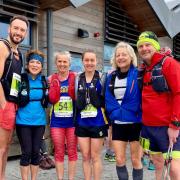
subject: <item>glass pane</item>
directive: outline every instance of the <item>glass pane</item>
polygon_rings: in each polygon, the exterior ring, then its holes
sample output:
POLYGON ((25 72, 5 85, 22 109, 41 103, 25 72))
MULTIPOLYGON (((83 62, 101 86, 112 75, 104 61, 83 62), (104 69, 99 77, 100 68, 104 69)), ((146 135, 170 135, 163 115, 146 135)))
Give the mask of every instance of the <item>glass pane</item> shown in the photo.
MULTIPOLYGON (((0 38, 7 38, 8 34, 8 30, 9 24, 4 22, 0 22, 0 38)), ((30 45, 30 29, 29 27, 28 32, 26 37, 21 44, 26 45, 30 45)))
POLYGON ((109 72, 113 69, 112 68, 110 61, 112 57, 112 56, 115 46, 114 44, 106 43, 104 45, 104 72, 109 72))
POLYGON ((8 28, 8 24, 0 22, 0 37, 2 38, 6 38, 8 35, 8 30, 7 32, 8 28))
POLYGON ((112 56, 113 51, 115 47, 115 45, 107 43, 105 43, 104 46, 104 60, 106 60, 110 61, 110 60, 112 56))
POLYGON ((112 71, 112 66, 110 65, 104 65, 104 72, 109 73, 112 71))
POLYGON ((72 53, 71 54, 72 58, 71 59, 71 63, 70 70, 75 71, 73 72, 78 72, 78 73, 83 71, 83 69, 82 58, 80 54, 72 53))

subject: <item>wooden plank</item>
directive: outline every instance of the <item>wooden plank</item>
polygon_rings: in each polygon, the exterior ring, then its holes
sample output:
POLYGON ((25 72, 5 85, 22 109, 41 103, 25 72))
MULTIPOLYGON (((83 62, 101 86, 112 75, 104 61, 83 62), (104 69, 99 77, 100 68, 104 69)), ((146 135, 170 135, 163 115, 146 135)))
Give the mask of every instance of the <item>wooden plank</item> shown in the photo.
MULTIPOLYGON (((98 26, 102 26, 102 23, 97 23, 94 19, 94 21, 87 19, 84 18, 84 16, 79 17, 77 16, 71 15, 73 14, 69 14, 62 12, 61 12, 56 16, 59 17, 59 21, 61 17, 63 17, 67 19, 67 20, 71 20, 75 23, 87 25, 95 27, 98 26)), ((54 20, 55 23, 58 23, 56 22, 58 21, 54 20)), ((103 22, 103 17, 101 19, 103 22)))
MULTIPOLYGON (((63 26, 63 24, 54 24, 54 28, 53 26, 54 31, 58 31, 67 32, 73 34, 77 34, 77 32, 78 28, 85 29, 87 32, 88 30, 89 35, 91 36, 91 35, 93 36, 95 32, 101 32, 100 34, 100 38, 103 34, 103 28, 98 28, 94 29, 93 27, 89 26, 83 26, 79 25, 74 27, 68 26, 63 26)), ((72 22, 71 26, 73 24, 72 22)))
POLYGON ((96 11, 96 13, 93 11, 87 13, 87 12, 78 11, 77 9, 68 8, 66 9, 62 9, 59 14, 64 13, 68 14, 68 16, 71 15, 83 18, 86 17, 86 21, 87 19, 94 22, 98 22, 98 23, 102 22, 103 15, 102 12, 98 12, 98 14, 96 11))
POLYGON ((89 13, 93 13, 91 12, 96 13, 100 13, 104 12, 104 6, 102 5, 103 6, 98 5, 94 6, 95 5, 91 3, 90 5, 90 3, 85 6, 78 7, 80 8, 78 10, 82 12, 89 13))
POLYGON ((65 32, 56 31, 55 30, 54 35, 53 37, 62 41, 64 39, 71 40, 72 42, 76 41, 79 42, 77 43, 82 42, 86 44, 91 44, 95 46, 101 46, 103 41, 103 37, 102 36, 98 39, 95 39, 91 34, 91 37, 87 38, 81 38, 76 35, 78 34, 72 34, 65 32))
POLYGON ((79 48, 82 49, 82 53, 85 49, 92 49, 96 52, 103 52, 103 46, 99 47, 101 46, 95 46, 92 44, 88 43, 88 41, 86 41, 86 42, 82 40, 83 41, 74 41, 65 39, 61 39, 61 42, 60 39, 54 38, 53 39, 53 43, 66 45, 66 46, 79 48))

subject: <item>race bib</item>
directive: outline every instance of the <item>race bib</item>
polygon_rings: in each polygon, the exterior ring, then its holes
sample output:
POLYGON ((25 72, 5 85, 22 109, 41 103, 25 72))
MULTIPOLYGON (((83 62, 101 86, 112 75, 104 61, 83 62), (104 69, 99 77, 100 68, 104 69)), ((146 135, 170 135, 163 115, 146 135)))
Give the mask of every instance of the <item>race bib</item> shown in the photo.
POLYGON ((73 103, 71 97, 67 96, 68 97, 64 96, 61 96, 59 102, 57 102, 54 106, 54 111, 55 117, 72 117, 73 115, 73 103))
POLYGON ((19 75, 15 73, 13 73, 11 87, 10 91, 10 95, 13 96, 17 97, 18 95, 19 88, 21 80, 21 79, 20 75, 19 75))
POLYGON ((92 105, 93 104, 89 104, 87 105, 86 105, 85 109, 81 111, 81 118, 97 117, 95 116, 97 116, 97 108, 92 105))

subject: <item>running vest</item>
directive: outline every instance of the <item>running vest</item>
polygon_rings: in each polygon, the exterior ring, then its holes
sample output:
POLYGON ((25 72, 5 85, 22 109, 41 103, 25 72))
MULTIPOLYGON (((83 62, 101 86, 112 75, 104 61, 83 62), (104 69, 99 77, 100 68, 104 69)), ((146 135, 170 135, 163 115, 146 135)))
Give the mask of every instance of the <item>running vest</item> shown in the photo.
POLYGON ((152 70, 148 71, 146 69, 146 65, 144 64, 142 64, 142 66, 138 71, 138 85, 141 90, 143 89, 143 85, 144 86, 152 85, 153 89, 157 92, 168 92, 169 90, 169 88, 166 80, 162 72, 162 67, 167 57, 168 56, 166 56, 162 58, 162 60, 155 65, 152 70), (146 82, 146 84, 143 80, 143 79, 145 72, 151 72, 151 77, 152 75, 150 82, 146 82))
MULTIPOLYGON (((114 71, 113 71, 111 75, 111 79, 109 84, 109 88, 112 95, 114 96, 114 86, 116 77, 118 77, 120 80, 121 74, 119 73, 122 73, 118 70, 114 71)), ((123 75, 124 78, 128 76, 126 74, 125 76, 123 75)), ((127 73, 128 73, 128 72, 127 71, 127 73)))
POLYGON ((10 53, 8 57, 5 62, 3 76, 2 74, 1 82, 4 92, 6 100, 12 102, 17 103, 18 99, 18 95, 20 80, 21 82, 20 76, 22 68, 22 56, 19 50, 18 49, 19 59, 20 60, 16 60, 16 59, 12 51, 11 52, 11 47, 9 41, 5 39, 0 39, 0 41, 3 41, 4 43, 8 48, 10 53))
POLYGON ((83 110, 86 106, 86 105, 91 104, 95 107, 97 108, 102 107, 104 107, 104 99, 103 101, 104 93, 104 85, 106 77, 106 74, 101 74, 97 71, 95 71, 95 73, 89 87, 87 87, 86 83, 85 72, 80 74, 78 80, 77 88, 76 93, 77 91, 77 97, 76 106, 79 111, 83 110), (98 94, 96 87, 98 81, 100 81, 102 87, 101 92, 102 93, 98 94))
MULTIPOLYGON (((57 75, 56 73, 52 75, 49 89, 49 102, 53 104, 56 104, 60 99, 60 94, 61 84, 59 79, 58 74, 57 75)), ((72 99, 73 101, 75 98, 75 74, 73 72, 69 72, 68 81, 68 93, 69 95, 72 99)))
POLYGON ((41 76, 42 88, 32 88, 35 89, 41 89, 43 90, 43 94, 42 99, 36 100, 30 100, 29 93, 30 95, 30 89, 28 75, 27 73, 23 73, 22 75, 21 73, 21 80, 20 89, 18 97, 18 103, 19 107, 24 107, 31 101, 41 101, 41 104, 43 108, 46 108, 48 104, 48 92, 47 94, 48 87, 47 80, 46 82, 45 76, 41 76))

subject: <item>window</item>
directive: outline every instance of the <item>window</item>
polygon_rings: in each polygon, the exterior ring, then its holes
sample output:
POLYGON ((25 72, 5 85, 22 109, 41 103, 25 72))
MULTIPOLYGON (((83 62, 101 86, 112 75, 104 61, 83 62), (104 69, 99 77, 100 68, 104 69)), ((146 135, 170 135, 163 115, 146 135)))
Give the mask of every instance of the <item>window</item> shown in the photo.
POLYGON ((37 22, 38 9, 39 7, 38 1, 30 0, 0 0, 1 3, 0 4, 1 5, 0 12, 2 15, 11 16, 11 17, 18 14, 20 15, 24 15, 30 20, 34 22, 37 22))
POLYGON ((104 72, 107 72, 112 69, 112 66, 110 62, 112 56, 115 46, 114 44, 106 43, 105 41, 104 48, 104 72))
POLYGON ((119 42, 120 41, 125 41, 135 47, 136 46, 136 42, 140 33, 136 27, 136 26, 129 17, 126 12, 122 8, 119 0, 106 0, 105 3, 105 38, 106 42, 115 43, 119 42))
MULTIPOLYGON (((4 22, 0 22, 0 28, 1 26, 0 31, 0 37, 3 38, 7 38, 8 34, 8 31, 9 23, 4 22)), ((26 46, 30 46, 30 38, 31 34, 30 33, 30 28, 32 27, 29 27, 27 35, 23 42, 21 44, 26 46)))
POLYGON ((74 71, 75 72, 82 72, 83 71, 82 56, 80 53, 77 53, 71 52, 71 63, 70 70, 74 71))

